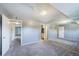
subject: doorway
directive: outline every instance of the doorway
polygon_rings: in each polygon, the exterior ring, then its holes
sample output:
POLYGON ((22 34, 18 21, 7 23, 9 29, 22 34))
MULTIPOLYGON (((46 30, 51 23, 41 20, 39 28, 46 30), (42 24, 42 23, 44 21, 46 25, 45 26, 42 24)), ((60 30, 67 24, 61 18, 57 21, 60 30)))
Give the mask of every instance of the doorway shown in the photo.
POLYGON ((48 38, 48 26, 46 24, 42 24, 41 27, 41 40, 47 40, 48 38))

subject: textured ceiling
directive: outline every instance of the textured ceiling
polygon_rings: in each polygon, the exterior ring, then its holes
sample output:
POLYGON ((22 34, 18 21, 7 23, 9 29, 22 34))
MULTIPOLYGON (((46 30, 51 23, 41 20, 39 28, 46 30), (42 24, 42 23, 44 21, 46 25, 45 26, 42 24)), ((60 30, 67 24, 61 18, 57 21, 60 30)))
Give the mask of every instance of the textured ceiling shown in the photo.
MULTIPOLYGON (((66 14, 66 12, 65 11, 63 11, 63 8, 65 10, 64 8, 65 8, 65 6, 63 6, 63 4, 44 4, 44 3, 43 4, 39 3, 39 4, 27 4, 27 3, 26 4, 0 4, 0 6, 1 8, 0 8, 1 13, 4 13, 8 18, 12 18, 12 19, 22 19, 22 20, 34 20, 34 21, 37 21, 42 23, 46 23, 47 24, 47 23, 51 23, 52 21, 54 24, 55 22, 59 22, 63 20, 70 20, 70 18, 68 17, 69 15, 66 16, 65 14, 66 14), (45 15, 44 16, 40 15, 40 14, 42 11, 46 11, 47 14, 45 15), (61 13, 60 11, 62 11, 61 13)), ((66 7, 69 6, 67 5, 66 7)), ((68 13, 68 12, 67 13, 68 13)))

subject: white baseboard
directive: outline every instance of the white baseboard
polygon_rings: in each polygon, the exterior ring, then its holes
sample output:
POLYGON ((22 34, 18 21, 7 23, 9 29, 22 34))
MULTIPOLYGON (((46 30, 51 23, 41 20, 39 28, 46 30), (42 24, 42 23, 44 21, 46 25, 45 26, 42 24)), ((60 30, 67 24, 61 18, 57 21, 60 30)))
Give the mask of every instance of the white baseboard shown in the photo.
POLYGON ((36 42, 25 43, 21 43, 21 46, 32 44, 40 42, 38 41, 34 41, 36 42))

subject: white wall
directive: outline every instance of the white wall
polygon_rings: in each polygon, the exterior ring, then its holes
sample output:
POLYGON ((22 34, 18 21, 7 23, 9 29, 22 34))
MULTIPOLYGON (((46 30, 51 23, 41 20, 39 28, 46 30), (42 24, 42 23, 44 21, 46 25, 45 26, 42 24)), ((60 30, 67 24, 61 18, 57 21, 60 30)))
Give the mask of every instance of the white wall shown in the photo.
POLYGON ((8 23, 8 18, 6 16, 2 15, 2 55, 4 55, 7 51, 9 49, 10 41, 10 33, 8 23))
POLYGON ((38 29, 30 27, 23 27, 22 30, 22 45, 28 44, 32 43, 39 42, 40 38, 40 29, 38 29))
POLYGON ((51 40, 56 40, 57 38, 57 31, 56 31, 52 29, 48 29, 48 39, 51 40))
POLYGON ((65 25, 65 34, 64 35, 65 39, 72 41, 74 41, 79 42, 79 25, 77 24, 67 24, 69 25, 65 25))
POLYGON ((15 24, 9 23, 11 24, 10 29, 11 27, 11 32, 10 33, 11 37, 10 38, 12 42, 15 38, 15 24))
POLYGON ((52 24, 48 26, 48 39, 51 40, 56 40, 57 38, 57 32, 56 25, 53 24, 52 26, 52 24))

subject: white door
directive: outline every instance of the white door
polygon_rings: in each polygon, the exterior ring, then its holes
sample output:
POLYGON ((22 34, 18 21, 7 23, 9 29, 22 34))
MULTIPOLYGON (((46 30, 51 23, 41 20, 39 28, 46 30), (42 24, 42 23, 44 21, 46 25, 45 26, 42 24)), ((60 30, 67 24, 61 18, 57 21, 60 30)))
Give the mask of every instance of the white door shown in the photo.
POLYGON ((2 15, 2 55, 3 55, 8 51, 10 43, 10 37, 9 32, 10 34, 9 30, 8 23, 8 18, 6 16, 2 15))

